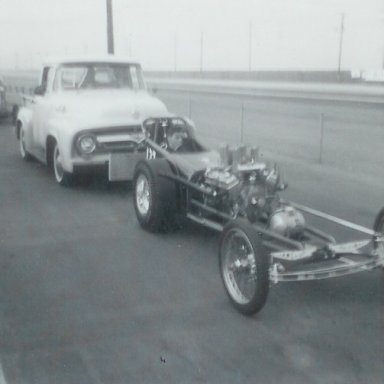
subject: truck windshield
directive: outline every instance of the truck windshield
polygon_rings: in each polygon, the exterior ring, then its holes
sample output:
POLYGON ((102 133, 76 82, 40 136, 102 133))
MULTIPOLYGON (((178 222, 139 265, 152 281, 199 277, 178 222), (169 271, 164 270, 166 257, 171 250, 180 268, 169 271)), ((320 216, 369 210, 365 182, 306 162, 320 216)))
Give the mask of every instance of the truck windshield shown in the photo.
POLYGON ((82 89, 117 88, 140 89, 145 89, 141 66, 137 64, 105 63, 83 63, 79 64, 75 63, 73 64, 63 64, 57 71, 55 80, 57 89, 67 90, 82 89))

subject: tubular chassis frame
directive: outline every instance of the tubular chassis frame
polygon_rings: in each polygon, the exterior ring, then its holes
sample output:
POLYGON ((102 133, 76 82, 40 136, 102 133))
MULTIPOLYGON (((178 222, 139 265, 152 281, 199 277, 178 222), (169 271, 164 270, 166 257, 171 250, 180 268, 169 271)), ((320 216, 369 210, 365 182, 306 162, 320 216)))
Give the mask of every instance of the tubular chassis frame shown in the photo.
MULTIPOLYGON (((366 239, 337 244, 334 237, 310 225, 305 225, 305 234, 318 241, 320 245, 312 245, 309 241, 301 242, 293 240, 273 232, 257 224, 253 224, 257 233, 262 236, 264 245, 270 250, 271 265, 269 271, 269 278, 272 283, 295 281, 316 280, 331 278, 370 270, 380 267, 384 267, 384 235, 373 230, 305 206, 297 203, 281 199, 281 203, 291 206, 303 212, 361 233, 371 237, 366 239), (360 250, 370 246, 372 247, 367 253, 360 250)), ((209 214, 226 221, 234 218, 191 198, 186 210, 186 217, 197 223, 221 232, 225 226, 219 221, 215 221, 192 213, 189 207, 193 206, 209 214)), ((190 189, 205 193, 206 191, 176 175, 161 175, 183 184, 186 189, 190 189)))

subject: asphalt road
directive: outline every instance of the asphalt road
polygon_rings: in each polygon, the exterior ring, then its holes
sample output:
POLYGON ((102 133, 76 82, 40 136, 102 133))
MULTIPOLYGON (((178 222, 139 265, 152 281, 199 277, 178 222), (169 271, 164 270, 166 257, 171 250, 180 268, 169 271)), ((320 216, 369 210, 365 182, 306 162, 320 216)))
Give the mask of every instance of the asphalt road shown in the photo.
MULTIPOLYGON (((26 163, 20 159, 12 128, 7 121, 0 125, 0 272, 0 359, 2 370, 0 381, 11 384, 80 383, 254 383, 335 384, 382 383, 384 375, 384 300, 383 296, 384 276, 381 270, 325 281, 280 284, 272 288, 266 306, 257 316, 248 319, 235 311, 227 299, 219 276, 217 254, 218 237, 215 233, 186 222, 179 232, 155 236, 141 230, 134 215, 130 183, 109 184, 98 177, 88 184, 81 183, 69 189, 58 186, 46 168, 36 162, 26 163)), ((296 158, 284 158, 283 168, 290 184, 286 197, 370 227, 378 210, 383 206, 384 181, 371 174, 346 173, 340 168, 296 158)), ((325 224, 323 228, 344 239, 351 233, 325 224)))

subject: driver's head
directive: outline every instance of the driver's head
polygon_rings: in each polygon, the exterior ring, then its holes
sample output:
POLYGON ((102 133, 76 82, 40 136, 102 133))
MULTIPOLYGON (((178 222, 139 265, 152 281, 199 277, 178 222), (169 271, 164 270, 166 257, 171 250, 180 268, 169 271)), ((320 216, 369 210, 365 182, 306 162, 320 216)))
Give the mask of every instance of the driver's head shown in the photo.
POLYGON ((171 150, 175 151, 183 144, 183 140, 187 137, 187 135, 186 131, 179 127, 171 126, 168 131, 167 136, 168 141, 168 145, 171 150))

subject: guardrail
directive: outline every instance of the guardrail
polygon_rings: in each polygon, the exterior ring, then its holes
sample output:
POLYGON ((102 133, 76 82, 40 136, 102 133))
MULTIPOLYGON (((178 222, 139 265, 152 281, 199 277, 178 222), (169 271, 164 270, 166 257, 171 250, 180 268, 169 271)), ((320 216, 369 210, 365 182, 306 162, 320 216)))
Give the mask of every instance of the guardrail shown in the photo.
MULTIPOLYGON (((278 98, 306 99, 319 100, 330 100, 351 102, 384 103, 384 85, 366 85, 359 83, 346 84, 328 83, 293 82, 275 81, 221 80, 198 79, 192 78, 160 78, 147 76, 147 83, 150 88, 165 91, 197 93, 223 94, 255 97, 278 98)), ((37 85, 38 71, 4 71, 0 74, 4 77, 5 83, 12 91, 7 90, 8 96, 15 96, 15 89, 19 90, 23 89, 23 93, 29 93, 33 84, 37 85)))
POLYGON ((384 86, 374 85, 348 84, 330 84, 308 83, 278 82, 265 82, 261 81, 257 82, 221 80, 173 79, 148 78, 147 82, 150 88, 165 91, 219 94, 224 94, 255 97, 278 98, 306 99, 319 100, 329 100, 351 102, 377 103, 384 104, 384 86))

